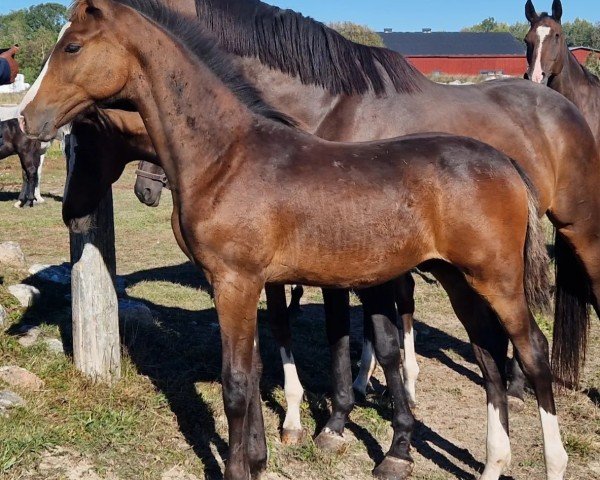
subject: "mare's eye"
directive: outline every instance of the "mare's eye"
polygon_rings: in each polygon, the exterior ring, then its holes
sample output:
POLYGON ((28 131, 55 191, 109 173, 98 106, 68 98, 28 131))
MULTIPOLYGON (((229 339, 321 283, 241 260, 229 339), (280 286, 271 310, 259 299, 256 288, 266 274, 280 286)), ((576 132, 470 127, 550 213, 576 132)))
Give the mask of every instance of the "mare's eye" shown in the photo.
POLYGON ((81 45, 71 43, 67 45, 64 50, 67 53, 72 53, 70 54, 76 53, 81 50, 81 45))

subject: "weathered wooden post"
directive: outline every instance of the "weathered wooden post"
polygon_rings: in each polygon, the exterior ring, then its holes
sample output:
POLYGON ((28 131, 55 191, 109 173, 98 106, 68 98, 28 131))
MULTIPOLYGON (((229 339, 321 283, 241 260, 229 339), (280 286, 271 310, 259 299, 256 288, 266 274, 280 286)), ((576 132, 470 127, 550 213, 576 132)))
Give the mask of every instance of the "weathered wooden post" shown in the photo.
MULTIPOLYGON (((115 287, 116 265, 113 202, 112 193, 110 190, 92 216, 93 227, 88 234, 70 234, 72 273, 72 304, 73 350, 76 368, 96 382, 113 383, 120 378, 121 364, 118 307, 118 301, 115 287)), ((71 134, 65 145, 68 172, 72 171, 77 152, 77 135, 71 134)), ((67 174, 67 183, 65 188, 69 189, 69 174, 67 174)))

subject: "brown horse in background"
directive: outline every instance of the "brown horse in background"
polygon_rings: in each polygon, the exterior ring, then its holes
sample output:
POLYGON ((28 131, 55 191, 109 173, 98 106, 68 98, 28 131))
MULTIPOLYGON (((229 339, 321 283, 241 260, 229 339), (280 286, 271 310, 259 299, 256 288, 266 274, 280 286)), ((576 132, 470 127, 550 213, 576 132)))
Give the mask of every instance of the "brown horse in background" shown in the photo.
POLYGON ((538 15, 531 0, 527 0, 526 9, 526 17, 531 27, 525 39, 527 46, 527 55, 529 66, 527 77, 537 83, 543 83, 572 101, 579 109, 587 121, 596 139, 596 143, 600 147, 600 79, 579 63, 569 48, 561 25, 562 11, 562 4, 560 0, 554 0, 551 15, 545 12, 538 15))
MULTIPOLYGON (((116 99, 131 101, 139 111, 171 183, 182 248, 203 270, 214 288, 223 344, 223 396, 229 425, 230 453, 225 476, 229 479, 258 478, 266 466, 267 455, 259 392, 260 360, 257 341, 256 312, 259 295, 265 283, 302 283, 336 288, 365 287, 388 281, 418 265, 426 265, 446 287, 456 312, 467 329, 485 378, 488 401, 488 458, 482 479, 497 479, 510 459, 505 388, 502 381, 507 341, 500 324, 508 334, 535 389, 540 405, 548 479, 563 479, 567 458, 558 432, 545 339, 529 312, 525 298, 545 294, 545 252, 537 215, 538 205, 524 175, 508 157, 473 139, 440 135, 415 135, 388 141, 357 144, 327 142, 255 113, 250 108, 259 100, 224 54, 190 21, 163 9, 157 2, 90 0, 76 2, 71 25, 53 51, 39 89, 22 112, 27 133, 41 139, 51 138, 58 128, 98 101, 116 99), (484 314, 491 308, 500 325, 484 314)), ((402 413, 395 402, 393 447, 374 473, 383 478, 405 478, 410 472, 409 439, 402 427, 412 427, 412 415, 402 413)), ((385 371, 400 369, 398 344, 384 345, 394 337, 392 323, 384 316, 373 316, 376 353, 385 371)), ((68 211, 75 198, 65 204, 65 220, 72 226, 82 225, 68 211)), ((390 385, 395 400, 405 398, 402 385, 390 385)))

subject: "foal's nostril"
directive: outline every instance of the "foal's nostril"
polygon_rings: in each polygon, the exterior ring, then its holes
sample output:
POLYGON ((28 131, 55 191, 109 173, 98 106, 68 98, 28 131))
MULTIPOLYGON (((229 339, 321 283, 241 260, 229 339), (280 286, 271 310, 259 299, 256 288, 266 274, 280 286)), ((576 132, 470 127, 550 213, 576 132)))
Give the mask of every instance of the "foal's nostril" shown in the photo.
POLYGON ((145 188, 144 191, 144 201, 147 203, 151 203, 152 199, 152 193, 151 189, 147 188, 145 188))

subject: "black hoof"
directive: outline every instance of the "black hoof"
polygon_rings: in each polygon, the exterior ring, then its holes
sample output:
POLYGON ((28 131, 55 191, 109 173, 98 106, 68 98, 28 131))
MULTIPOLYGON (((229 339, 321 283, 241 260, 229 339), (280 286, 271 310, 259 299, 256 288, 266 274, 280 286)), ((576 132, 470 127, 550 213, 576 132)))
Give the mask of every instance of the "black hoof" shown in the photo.
POLYGON ((382 462, 372 471, 375 478, 383 480, 404 480, 409 478, 412 473, 415 464, 411 461, 405 460, 390 456, 386 456, 382 462))
POLYGON ((509 395, 508 398, 508 407, 510 412, 513 413, 521 413, 525 408, 525 403, 523 399, 509 395))
POLYGON ((322 451, 335 454, 339 454, 343 452, 347 446, 347 442, 342 435, 329 431, 324 430, 315 438, 314 442, 317 447, 322 451))
POLYGON ((298 430, 282 429, 281 440, 282 444, 287 445, 296 445, 301 444, 305 436, 305 430, 298 430))

